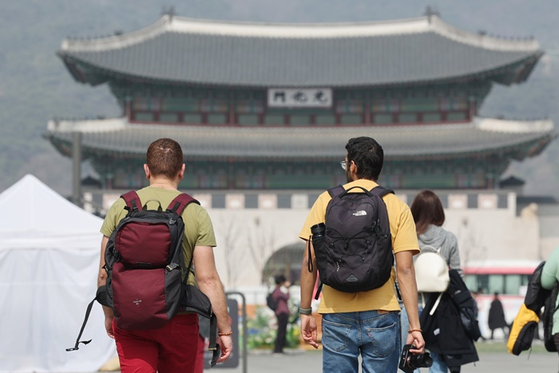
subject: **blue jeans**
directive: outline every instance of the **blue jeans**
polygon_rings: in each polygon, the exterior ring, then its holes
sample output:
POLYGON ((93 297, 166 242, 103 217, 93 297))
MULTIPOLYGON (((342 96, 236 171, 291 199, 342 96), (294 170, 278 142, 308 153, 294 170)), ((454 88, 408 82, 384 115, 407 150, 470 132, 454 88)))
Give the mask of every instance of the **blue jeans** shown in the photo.
MULTIPOLYGON (((448 368, 445 363, 441 356, 437 353, 432 351, 428 351, 433 360, 433 365, 429 369, 429 373, 448 373, 448 368)), ((407 331, 409 328, 409 322, 407 314, 405 307, 401 305, 401 328, 402 348, 406 341, 407 335, 407 331)), ((419 315, 423 311, 423 307, 419 306, 419 315)), ((418 368, 414 373, 419 373, 420 371, 418 368)))
POLYGON ((400 354, 400 333, 398 312, 390 312, 380 314, 376 311, 327 314, 323 314, 322 322, 323 372, 348 373, 358 373, 358 360, 360 353, 362 358, 362 373, 396 373, 398 369, 398 362, 400 354))

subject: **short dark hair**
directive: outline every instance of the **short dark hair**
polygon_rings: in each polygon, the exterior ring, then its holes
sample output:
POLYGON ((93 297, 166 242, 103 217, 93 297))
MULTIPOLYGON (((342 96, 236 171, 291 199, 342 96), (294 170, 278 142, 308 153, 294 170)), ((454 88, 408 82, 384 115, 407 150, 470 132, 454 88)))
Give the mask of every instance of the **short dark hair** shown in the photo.
POLYGON ((438 196, 432 190, 423 190, 415 197, 410 207, 411 212, 415 221, 417 234, 419 235, 425 232, 429 224, 432 224, 438 226, 442 226, 445 221, 445 213, 441 202, 438 196))
POLYGON ((275 284, 278 285, 284 282, 286 282, 286 277, 283 275, 277 275, 279 276, 275 276, 275 284))
POLYGON ((170 179, 174 179, 179 173, 184 162, 182 149, 177 142, 169 138, 161 138, 151 143, 148 148, 146 155, 146 163, 152 176, 164 176, 170 179))
POLYGON ((359 137, 355 138, 351 138, 345 147, 347 151, 347 161, 349 164, 352 160, 357 167, 357 175, 359 178, 377 181, 383 166, 384 154, 382 146, 375 140, 369 137, 359 137))

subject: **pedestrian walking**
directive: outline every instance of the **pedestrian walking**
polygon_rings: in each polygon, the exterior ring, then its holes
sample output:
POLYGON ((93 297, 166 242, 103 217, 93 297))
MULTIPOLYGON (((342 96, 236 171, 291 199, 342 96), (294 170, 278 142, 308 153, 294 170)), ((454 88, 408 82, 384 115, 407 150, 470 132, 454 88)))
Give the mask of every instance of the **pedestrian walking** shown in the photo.
MULTIPOLYGON (((301 304, 300 311, 302 335, 305 342, 317 348, 317 325, 311 310, 311 303, 317 275, 317 266, 327 265, 316 257, 327 255, 318 246, 319 230, 325 227, 325 236, 336 234, 329 225, 329 206, 331 202, 342 203, 344 198, 349 196, 348 201, 365 199, 362 205, 356 205, 355 211, 348 210, 341 220, 362 219, 366 223, 373 213, 378 213, 383 222, 387 218, 387 232, 383 231, 381 226, 365 226, 344 246, 329 253, 333 255, 348 253, 346 257, 339 257, 335 264, 342 273, 353 259, 360 260, 358 256, 350 256, 348 251, 364 249, 354 247, 358 241, 366 246, 373 245, 378 250, 387 244, 388 250, 387 256, 375 251, 385 262, 366 260, 364 265, 372 265, 387 275, 385 282, 383 277, 378 287, 365 291, 349 292, 336 289, 360 281, 361 272, 358 267, 354 272, 345 274, 341 284, 331 286, 324 282, 318 313, 322 314, 323 372, 359 372, 358 361, 362 358, 361 368, 364 373, 397 373, 400 353, 399 303, 395 293, 395 279, 397 274, 403 301, 408 311, 410 326, 407 332, 406 343, 414 346, 410 350, 412 354, 423 354, 424 343, 419 322, 416 284, 412 256, 419 252, 415 227, 409 207, 396 196, 379 188, 377 181, 383 165, 384 154, 381 145, 370 137, 351 138, 345 147, 347 152, 345 159, 342 163, 348 182, 341 187, 322 193, 314 204, 300 233, 300 237, 307 242, 301 273, 301 304), (377 208, 370 210, 369 206, 374 199, 377 208), (396 272, 392 266, 394 254, 396 265, 396 272), (366 237, 363 241, 357 240, 358 236, 366 237)), ((338 229, 355 230, 358 224, 343 224, 338 229)), ((321 281, 328 271, 320 269, 321 281)))
MULTIPOLYGON (((105 316, 105 326, 108 336, 115 339, 122 373, 139 372, 157 372, 161 373, 194 372, 200 344, 202 340, 199 335, 198 315, 194 313, 179 312, 162 327, 143 330, 129 330, 117 324, 112 308, 103 305, 105 316)), ((195 203, 190 203, 184 209, 181 215, 185 225, 182 247, 185 263, 181 263, 177 269, 184 268, 183 281, 193 284, 197 281, 199 288, 210 299, 213 313, 217 316, 218 340, 223 354, 216 362, 222 362, 228 359, 232 350, 232 334, 223 287, 215 265, 213 249, 216 245, 215 237, 211 221, 205 209, 195 203), (186 266, 193 257, 194 270, 186 274, 186 266)), ((184 175, 185 170, 182 149, 176 141, 164 138, 155 141, 148 146, 144 168, 145 175, 149 182, 149 186, 137 191, 141 209, 145 205, 148 210, 169 206, 181 193, 177 188, 184 175)), ((102 237, 98 286, 106 285, 107 273, 105 269, 105 251, 111 235, 128 212, 124 198, 119 198, 110 208, 101 228, 102 237)), ((151 307, 141 299, 136 299, 133 303, 138 307, 151 307)), ((149 268, 150 263, 137 263, 140 268, 149 268)))
POLYGON ((505 316, 504 309, 502 303, 499 298, 499 293, 495 291, 493 301, 491 302, 488 314, 488 326, 491 331, 490 338, 492 341, 494 338, 494 331, 500 328, 503 332, 505 340, 510 332, 510 326, 507 322, 505 316))
POLYGON ((276 285, 272 295, 276 306, 274 312, 277 319, 277 335, 275 340, 273 354, 280 354, 284 353, 284 348, 286 344, 287 327, 290 313, 288 305, 289 295, 289 288, 290 284, 282 274, 275 277, 275 283, 276 285))
MULTIPOLYGON (((421 251, 433 250, 442 256, 450 269, 456 269, 461 275, 460 258, 456 236, 442 227, 445 221, 445 215, 443 206, 437 194, 430 190, 424 190, 416 195, 410 207, 415 223, 419 246, 421 251)), ((433 364, 430 368, 430 373, 444 373, 448 372, 448 367, 439 353, 430 349, 430 353, 433 360, 433 364)), ((418 293, 419 305, 419 314, 423 311, 429 293, 418 293)), ((408 325, 407 313, 404 306, 401 314, 402 330, 406 329, 408 325)))

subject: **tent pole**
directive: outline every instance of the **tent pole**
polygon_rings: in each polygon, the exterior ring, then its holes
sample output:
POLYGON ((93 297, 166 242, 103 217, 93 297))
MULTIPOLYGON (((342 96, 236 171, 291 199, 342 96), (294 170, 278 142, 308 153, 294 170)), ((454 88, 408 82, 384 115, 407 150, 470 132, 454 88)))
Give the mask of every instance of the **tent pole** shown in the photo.
POLYGON ((72 137, 72 150, 73 172, 73 189, 72 202, 78 206, 82 208, 81 177, 81 170, 82 152, 81 145, 82 141, 82 136, 81 132, 73 132, 72 137))

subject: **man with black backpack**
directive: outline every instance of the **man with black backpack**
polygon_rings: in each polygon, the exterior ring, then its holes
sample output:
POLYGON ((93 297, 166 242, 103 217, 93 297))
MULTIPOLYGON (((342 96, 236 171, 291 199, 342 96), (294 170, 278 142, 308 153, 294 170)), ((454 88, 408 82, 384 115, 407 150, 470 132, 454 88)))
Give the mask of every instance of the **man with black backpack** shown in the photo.
POLYGON ((414 221, 408 206, 391 192, 379 186, 377 180, 383 165, 383 149, 374 139, 367 137, 351 138, 346 145, 347 155, 342 164, 347 176, 348 183, 322 193, 314 204, 299 236, 307 242, 301 273, 301 333, 306 342, 317 348, 317 325, 311 310, 313 291, 318 274, 323 287, 321 300, 318 310, 322 318, 323 372, 358 372, 358 357, 362 356, 362 372, 397 373, 400 354, 400 340, 399 305, 395 290, 394 256, 401 295, 409 316, 409 327, 406 345, 413 345, 409 351, 413 354, 423 354, 425 342, 421 333, 418 311, 417 292, 412 257, 419 252, 414 221))
POLYGON ((107 287, 112 307, 103 306, 105 317, 105 326, 108 336, 115 339, 122 372, 171 373, 194 372, 199 340, 198 310, 192 307, 195 302, 189 299, 187 304, 170 304, 172 297, 181 298, 183 293, 193 295, 192 285, 197 283, 200 290, 209 298, 213 312, 217 318, 218 341, 223 355, 216 362, 222 362, 228 359, 232 350, 232 333, 227 310, 225 294, 215 265, 213 249, 216 245, 212 223, 205 209, 190 197, 178 191, 178 186, 184 175, 183 151, 175 140, 163 138, 155 141, 148 147, 144 169, 150 185, 127 197, 130 193, 125 194, 112 205, 102 225, 101 261, 98 282, 100 288, 107 287), (181 218, 184 225, 181 247, 172 256, 183 260, 172 260, 166 266, 167 254, 158 259, 150 248, 160 247, 161 242, 173 241, 166 226, 174 227, 181 218), (135 219, 131 211, 137 214, 145 210, 166 210, 171 218, 151 233, 148 220, 127 230, 121 228, 125 222, 135 219), (151 304, 147 288, 152 288, 161 294, 159 303, 163 303, 163 314, 158 313, 143 324, 131 319, 140 315, 143 310, 157 309, 161 304, 151 304), (137 236, 143 236, 148 253, 141 259, 131 259, 140 252, 140 247, 125 247, 127 242, 137 242, 137 236), (145 297, 133 294, 122 284, 132 278, 136 281, 132 289, 141 294, 146 290, 145 297), (161 272, 165 274, 146 282, 147 276, 157 272, 158 262, 164 262, 161 272), (179 287, 171 288, 168 282, 177 273, 179 287), (106 263, 106 250, 114 252, 114 263, 106 263), (121 233, 114 238, 113 232, 121 229, 121 233), (183 213, 172 216, 176 208, 183 213))

